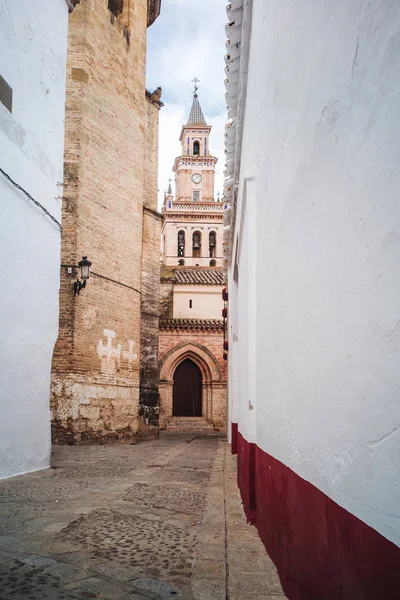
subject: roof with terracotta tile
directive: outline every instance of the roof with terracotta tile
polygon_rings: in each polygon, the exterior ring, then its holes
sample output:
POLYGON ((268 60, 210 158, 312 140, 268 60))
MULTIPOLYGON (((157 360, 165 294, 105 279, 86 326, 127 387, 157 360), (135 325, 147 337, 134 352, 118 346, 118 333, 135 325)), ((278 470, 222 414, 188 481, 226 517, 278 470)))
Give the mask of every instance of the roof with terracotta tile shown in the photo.
POLYGON ((223 330, 224 324, 224 320, 210 319, 160 319, 160 329, 186 329, 209 330, 214 331, 223 330))
POLYGON ((224 273, 222 269, 195 269, 175 269, 175 280, 176 284, 185 285, 223 285, 224 281, 224 273))

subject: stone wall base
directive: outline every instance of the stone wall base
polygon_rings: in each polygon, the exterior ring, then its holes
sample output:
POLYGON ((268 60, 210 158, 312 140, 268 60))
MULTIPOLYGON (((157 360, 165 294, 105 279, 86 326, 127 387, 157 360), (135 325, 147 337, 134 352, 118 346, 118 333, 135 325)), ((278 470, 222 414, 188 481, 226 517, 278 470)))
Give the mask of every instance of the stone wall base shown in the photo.
POLYGON ((53 443, 105 442, 131 439, 136 438, 139 426, 139 388, 127 383, 109 383, 90 377, 73 375, 61 376, 54 374, 52 378, 51 397, 52 437, 53 443))

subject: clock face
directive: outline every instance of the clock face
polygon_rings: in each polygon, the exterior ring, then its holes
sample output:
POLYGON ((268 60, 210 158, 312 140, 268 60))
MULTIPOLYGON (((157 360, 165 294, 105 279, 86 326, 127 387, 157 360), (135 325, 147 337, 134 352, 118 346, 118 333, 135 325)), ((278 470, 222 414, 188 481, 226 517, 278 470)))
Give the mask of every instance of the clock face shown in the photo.
POLYGON ((195 184, 199 184, 202 180, 202 176, 200 174, 196 173, 197 174, 193 174, 191 179, 195 184))

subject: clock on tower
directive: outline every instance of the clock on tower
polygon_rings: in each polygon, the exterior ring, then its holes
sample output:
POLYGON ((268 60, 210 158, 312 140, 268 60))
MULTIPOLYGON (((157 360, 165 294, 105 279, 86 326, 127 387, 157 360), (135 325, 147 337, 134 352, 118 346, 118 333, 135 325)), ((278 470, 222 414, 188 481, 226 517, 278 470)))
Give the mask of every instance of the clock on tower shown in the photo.
POLYGON ((222 267, 223 214, 224 210, 223 204, 214 198, 214 181, 217 158, 211 154, 209 143, 211 128, 205 120, 199 101, 196 86, 189 118, 182 128, 180 137, 181 145, 181 153, 175 160, 173 169, 175 174, 176 193, 174 197, 170 184, 164 198, 162 234, 161 240, 163 261, 165 265, 175 267, 199 268, 222 267))

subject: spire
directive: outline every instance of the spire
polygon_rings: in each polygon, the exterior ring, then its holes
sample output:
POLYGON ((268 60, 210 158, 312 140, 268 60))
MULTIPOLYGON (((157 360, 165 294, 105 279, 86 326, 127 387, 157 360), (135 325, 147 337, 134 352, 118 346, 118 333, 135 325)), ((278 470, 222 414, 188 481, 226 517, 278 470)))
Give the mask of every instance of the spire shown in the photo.
POLYGON ((207 124, 200 105, 197 92, 199 88, 198 87, 199 80, 196 77, 193 81, 195 85, 194 84, 194 89, 193 102, 190 114, 188 120, 187 124, 202 124, 206 125, 207 124))
POLYGON ((168 195, 172 195, 171 179, 169 179, 168 191, 168 195))

